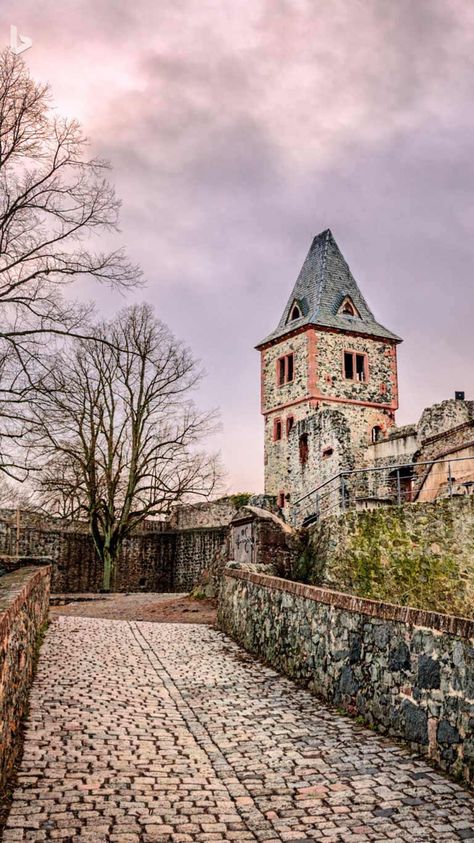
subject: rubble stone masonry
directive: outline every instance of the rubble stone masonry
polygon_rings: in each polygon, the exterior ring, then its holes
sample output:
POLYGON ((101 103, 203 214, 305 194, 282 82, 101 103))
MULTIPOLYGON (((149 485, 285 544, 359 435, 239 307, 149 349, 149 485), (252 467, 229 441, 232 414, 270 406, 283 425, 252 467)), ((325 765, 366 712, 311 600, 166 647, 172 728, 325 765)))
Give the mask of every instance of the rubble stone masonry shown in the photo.
POLYGON ((22 719, 27 709, 29 687, 33 675, 38 637, 47 617, 49 604, 49 591, 50 569, 47 565, 43 567, 25 567, 0 577, 0 790, 2 789, 15 763, 19 749, 19 736, 22 719))
POLYGON ((333 704, 359 715, 382 733, 406 740, 415 751, 427 756, 444 770, 474 783, 474 732, 473 727, 474 683, 474 621, 365 599, 246 571, 227 569, 221 589, 218 621, 223 630, 254 654, 333 704))
MULTIPOLYGON (((192 589, 204 569, 208 568, 215 554, 219 552, 227 534, 227 528, 222 527, 162 531, 142 531, 125 540, 117 564, 112 584, 112 590, 120 592, 153 591, 157 592, 188 591, 192 589)), ((17 555, 29 557, 46 557, 52 560, 52 592, 60 593, 97 592, 102 586, 102 567, 95 551, 91 536, 84 532, 73 532, 67 529, 43 529, 26 525, 20 529, 17 555)), ((5 531, 3 553, 10 553, 11 540, 5 531)))
POLYGON ((323 452, 329 447, 333 448, 335 472, 350 467, 356 458, 362 460, 363 451, 371 441, 373 428, 380 428, 381 435, 385 435, 394 423, 394 413, 398 406, 396 347, 394 343, 373 338, 310 327, 304 331, 285 338, 262 350, 262 411, 265 417, 265 489, 267 494, 278 495, 283 492, 290 495, 290 500, 310 491, 326 479, 328 469, 323 452), (339 448, 322 443, 319 429, 322 425, 329 433, 329 439, 337 438, 337 430, 341 427, 335 415, 334 431, 330 430, 331 424, 310 423, 307 433, 312 434, 312 427, 318 427, 316 439, 308 437, 312 452, 307 464, 299 464, 299 438, 305 431, 305 425, 296 424, 310 417, 317 419, 323 409, 344 414, 348 427, 348 442, 338 443, 339 448), (345 351, 366 355, 365 380, 347 379, 344 374, 344 355, 345 351), (294 357, 294 377, 290 383, 278 384, 278 359, 291 353, 294 357), (275 425, 278 420, 281 424, 281 439, 275 438, 275 425), (291 416, 293 423, 292 433, 288 433, 288 420, 291 416))

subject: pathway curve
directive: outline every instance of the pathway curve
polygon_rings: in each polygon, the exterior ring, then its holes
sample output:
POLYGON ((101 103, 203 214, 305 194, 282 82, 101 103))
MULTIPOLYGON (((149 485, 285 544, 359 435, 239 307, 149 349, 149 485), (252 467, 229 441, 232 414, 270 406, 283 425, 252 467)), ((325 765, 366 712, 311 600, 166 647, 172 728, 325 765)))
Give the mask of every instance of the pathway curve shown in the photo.
POLYGON ((320 705, 314 697, 250 658, 223 635, 205 626, 143 623, 59 616, 48 631, 33 689, 24 756, 4 841, 109 841, 113 843, 210 843, 214 841, 387 841, 474 841, 474 799, 467 792, 397 746, 320 705))

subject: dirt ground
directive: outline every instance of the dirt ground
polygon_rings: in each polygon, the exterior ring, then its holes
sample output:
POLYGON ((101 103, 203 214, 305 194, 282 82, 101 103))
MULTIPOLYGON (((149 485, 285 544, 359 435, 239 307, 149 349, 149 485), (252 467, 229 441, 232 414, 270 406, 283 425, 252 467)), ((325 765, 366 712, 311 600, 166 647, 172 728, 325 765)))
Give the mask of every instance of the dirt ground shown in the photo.
POLYGON ((142 621, 161 623, 189 623, 214 624, 216 620, 216 601, 205 599, 195 599, 186 594, 169 594, 136 593, 132 594, 110 594, 52 595, 51 616, 62 615, 84 617, 142 621))

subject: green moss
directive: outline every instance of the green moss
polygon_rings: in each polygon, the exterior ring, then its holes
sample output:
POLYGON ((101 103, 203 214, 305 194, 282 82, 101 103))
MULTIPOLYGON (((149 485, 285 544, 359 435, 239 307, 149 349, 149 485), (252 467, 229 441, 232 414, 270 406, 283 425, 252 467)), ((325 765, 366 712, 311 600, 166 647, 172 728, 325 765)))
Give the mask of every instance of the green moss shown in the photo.
POLYGON ((305 544, 301 541, 302 551, 295 566, 295 579, 318 584, 325 582, 332 587, 369 598, 443 612, 472 616, 474 585, 474 508, 470 502, 444 501, 439 503, 407 505, 358 513, 352 512, 328 520, 311 530, 311 537, 305 544))
POLYGON ((247 505, 252 495, 251 493, 235 493, 237 494, 230 495, 228 499, 238 509, 243 507, 247 505))

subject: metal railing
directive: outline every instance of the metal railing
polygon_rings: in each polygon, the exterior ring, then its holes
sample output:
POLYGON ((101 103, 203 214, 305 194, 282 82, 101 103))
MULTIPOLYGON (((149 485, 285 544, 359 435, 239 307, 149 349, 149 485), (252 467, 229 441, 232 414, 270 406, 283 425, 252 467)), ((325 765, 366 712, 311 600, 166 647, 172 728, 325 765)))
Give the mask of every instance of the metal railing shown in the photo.
POLYGON ((341 471, 291 503, 290 520, 295 525, 315 522, 334 514, 341 514, 350 509, 371 509, 411 502, 431 501, 440 498, 474 494, 474 450, 472 456, 372 467, 341 471))

